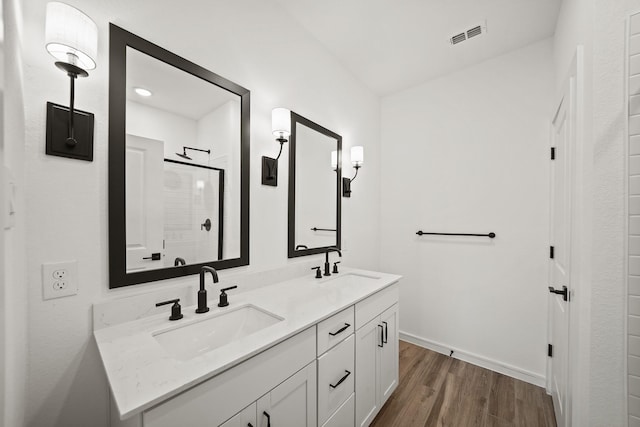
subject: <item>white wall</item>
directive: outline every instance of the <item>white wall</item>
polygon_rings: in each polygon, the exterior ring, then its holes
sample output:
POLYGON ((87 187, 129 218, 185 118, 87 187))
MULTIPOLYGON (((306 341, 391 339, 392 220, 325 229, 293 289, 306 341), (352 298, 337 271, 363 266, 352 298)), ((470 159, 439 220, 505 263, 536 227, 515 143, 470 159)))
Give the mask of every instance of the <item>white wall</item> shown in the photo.
POLYGON ((581 266, 579 277, 582 294, 580 304, 580 328, 575 332, 580 340, 577 352, 580 356, 575 370, 574 397, 574 424, 579 425, 625 425, 626 399, 624 392, 625 362, 624 358, 625 338, 625 286, 624 233, 626 220, 624 211, 626 138, 625 133, 625 19, 632 12, 640 9, 639 0, 595 0, 588 2, 573 0, 564 0, 554 42, 556 62, 555 66, 558 83, 563 78, 577 43, 585 46, 585 110, 583 150, 580 158, 579 211, 583 214, 578 219, 585 240, 578 250, 581 266))
MULTIPOLYGON (((5 136, 4 119, 4 44, 0 42, 0 75, 0 135, 3 135, 0 139, 0 216, 0 232, 2 237, 0 240, 0 310, 2 314, 0 314, 0 350, 0 372, 2 372, 3 378, 6 371, 5 354, 6 344, 6 319, 4 314, 6 311, 6 295, 5 267, 5 252, 4 248, 5 244, 5 233, 3 224, 6 206, 5 201, 5 189, 7 177, 4 174, 5 162, 4 157, 4 140, 5 136)), ((6 384, 4 378, 0 383, 0 418, 4 426, 6 409, 6 399, 5 392, 6 384)), ((4 27, 0 26, 2 33, 2 37, 4 40, 4 27)), ((2 19, 0 17, 0 24, 2 19)))
POLYGON ((546 355, 548 219, 549 126, 552 112, 553 75, 551 41, 546 40, 382 99, 382 239, 381 270, 402 274, 400 329, 424 344, 442 350, 455 350, 458 356, 508 372, 543 385, 546 355), (417 230, 432 232, 484 233, 496 232, 497 238, 415 236, 417 230))
MULTIPOLYGON (((28 289, 29 364, 27 424, 31 426, 107 426, 108 409, 107 384, 92 336, 91 308, 94 301, 150 290, 154 285, 139 285, 132 289, 108 291, 107 161, 108 131, 108 21, 114 23, 238 83, 251 90, 251 233, 250 266, 235 270, 247 272, 305 262, 287 259, 287 186, 265 187, 260 185, 260 159, 262 155, 273 156, 278 147, 271 134, 271 109, 278 106, 287 107, 339 133, 344 137, 346 150, 352 145, 364 145, 369 159, 358 180, 358 188, 343 210, 345 245, 344 262, 352 266, 377 269, 379 256, 377 232, 379 228, 379 103, 376 97, 361 85, 316 42, 291 20, 277 4, 265 0, 217 1, 198 2, 193 9, 183 2, 78 0, 69 2, 79 7, 96 21, 100 30, 98 68, 76 84, 76 104, 78 108, 93 112, 96 118, 94 163, 44 156, 45 101, 67 104, 68 98, 68 80, 53 64, 53 60, 44 49, 45 0, 24 1, 24 51, 26 80, 29 84, 25 87, 26 139, 24 146, 26 171, 26 207, 28 276, 12 283, 18 289, 28 289), (79 292, 76 296, 48 301, 42 301, 40 272, 42 262, 78 259, 79 292)), ((287 149, 281 160, 280 177, 286 183, 287 149)), ((172 287, 185 281, 175 280, 163 285, 172 287)), ((196 276, 186 279, 189 283, 197 281, 196 276)))
POLYGON ((24 425, 24 413, 27 405, 26 400, 28 313, 28 292, 26 284, 26 260, 25 237, 27 220, 26 193, 26 158, 24 146, 25 140, 24 92, 23 61, 21 49, 23 45, 24 30, 21 20, 22 8, 19 0, 4 0, 3 5, 3 16, 5 23, 5 49, 4 76, 6 81, 4 95, 4 101, 9 108, 4 108, 3 114, 4 130, 3 134, 4 156, 4 164, 10 168, 16 187, 15 209, 17 213, 14 229, 3 231, 4 259, 4 268, 0 269, 5 285, 2 311, 4 332, 4 365, 3 370, 4 406, 4 416, 0 424, 13 427, 20 427, 24 425))

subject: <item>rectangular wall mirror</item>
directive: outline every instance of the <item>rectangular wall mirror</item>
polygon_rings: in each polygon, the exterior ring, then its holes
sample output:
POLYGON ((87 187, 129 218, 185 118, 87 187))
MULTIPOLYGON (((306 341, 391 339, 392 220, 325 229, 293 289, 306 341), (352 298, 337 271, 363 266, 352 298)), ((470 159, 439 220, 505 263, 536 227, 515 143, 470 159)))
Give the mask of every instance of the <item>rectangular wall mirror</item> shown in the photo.
POLYGON ((291 129, 289 153, 288 236, 288 258, 321 253, 330 247, 341 248, 341 199, 340 194, 341 172, 341 155, 342 137, 334 132, 319 125, 291 111, 291 129))
POLYGON ((248 265, 249 153, 249 91, 242 87, 112 24, 110 28, 109 215, 110 255, 110 288, 198 273, 204 264, 219 269, 248 265))

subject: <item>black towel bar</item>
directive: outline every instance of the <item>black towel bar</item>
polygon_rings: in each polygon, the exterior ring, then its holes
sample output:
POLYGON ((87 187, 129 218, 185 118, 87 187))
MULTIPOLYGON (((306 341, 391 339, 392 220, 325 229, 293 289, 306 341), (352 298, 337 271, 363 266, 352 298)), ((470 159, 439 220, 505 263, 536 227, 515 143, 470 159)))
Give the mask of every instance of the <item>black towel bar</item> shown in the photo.
POLYGON ((458 233, 440 233, 424 232, 420 230, 416 234, 420 236, 425 235, 432 235, 453 236, 471 236, 484 237, 488 237, 492 239, 496 237, 496 234, 492 232, 487 234, 480 234, 458 233))

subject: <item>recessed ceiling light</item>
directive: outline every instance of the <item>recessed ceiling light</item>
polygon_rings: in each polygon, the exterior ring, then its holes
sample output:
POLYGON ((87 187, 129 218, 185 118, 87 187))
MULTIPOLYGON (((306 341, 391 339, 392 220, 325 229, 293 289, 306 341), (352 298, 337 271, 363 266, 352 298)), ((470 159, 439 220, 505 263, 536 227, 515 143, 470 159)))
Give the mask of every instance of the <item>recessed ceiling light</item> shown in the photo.
POLYGON ((138 95, 145 97, 150 97, 152 94, 152 92, 146 89, 138 87, 135 87, 134 90, 138 95))

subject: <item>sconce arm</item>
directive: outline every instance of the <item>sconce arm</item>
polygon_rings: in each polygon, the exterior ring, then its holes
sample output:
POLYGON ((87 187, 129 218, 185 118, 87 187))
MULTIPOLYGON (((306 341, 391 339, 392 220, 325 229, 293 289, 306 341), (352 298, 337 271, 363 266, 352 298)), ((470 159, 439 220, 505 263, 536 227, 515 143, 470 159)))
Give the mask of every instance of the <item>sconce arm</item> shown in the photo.
POLYGON ((283 149, 283 145, 286 140, 280 138, 280 139, 277 140, 280 142, 280 149, 277 157, 276 158, 277 161, 280 157, 282 153, 283 149))
POLYGON ((350 181, 353 182, 356 178, 357 177, 360 166, 354 166, 355 170, 355 173, 353 177, 350 181))

